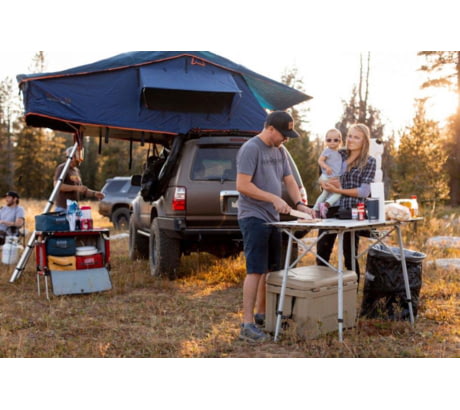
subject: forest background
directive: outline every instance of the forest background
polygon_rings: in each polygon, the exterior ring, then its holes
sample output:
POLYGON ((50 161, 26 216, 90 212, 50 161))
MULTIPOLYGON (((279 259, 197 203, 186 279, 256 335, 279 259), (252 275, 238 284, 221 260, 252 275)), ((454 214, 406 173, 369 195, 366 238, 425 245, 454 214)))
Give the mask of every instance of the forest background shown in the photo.
MULTIPOLYGON (((416 195, 421 203, 434 207, 439 202, 455 205, 460 205, 460 110, 450 116, 446 112, 446 121, 442 124, 427 117, 426 108, 427 98, 414 101, 415 108, 411 125, 402 131, 387 133, 379 108, 369 104, 369 97, 372 84, 369 85, 371 53, 367 52, 360 55, 360 70, 356 74, 356 83, 350 85, 352 90, 349 100, 343 101, 343 112, 335 125, 345 137, 347 128, 358 121, 369 126, 372 136, 384 145, 382 164, 387 199, 416 195)), ((72 135, 41 129, 26 127, 22 117, 23 106, 20 95, 15 92, 14 79, 8 77, 0 80, 0 157, 0 191, 17 190, 23 198, 46 199, 52 191, 52 178, 56 165, 64 160, 64 149, 72 143, 72 135)), ((132 162, 130 167, 129 145, 122 141, 110 140, 99 147, 98 139, 84 137, 85 160, 81 168, 82 176, 86 186, 101 189, 107 178, 141 173, 149 147, 137 145, 133 148, 132 162)), ((302 137, 286 143, 297 164, 309 196, 310 202, 314 201, 319 193, 317 181, 318 173, 317 159, 324 146, 322 138, 314 137, 309 129, 309 111, 308 102, 295 106, 291 110, 302 137)), ((426 73, 426 79, 419 87, 446 87, 458 93, 460 86, 460 51, 432 51, 417 53, 426 62, 419 69, 426 73)), ((287 68, 280 79, 274 79, 305 92, 303 82, 296 68, 287 68)), ((38 51, 30 64, 29 73, 43 72, 46 65, 46 52, 38 51)))

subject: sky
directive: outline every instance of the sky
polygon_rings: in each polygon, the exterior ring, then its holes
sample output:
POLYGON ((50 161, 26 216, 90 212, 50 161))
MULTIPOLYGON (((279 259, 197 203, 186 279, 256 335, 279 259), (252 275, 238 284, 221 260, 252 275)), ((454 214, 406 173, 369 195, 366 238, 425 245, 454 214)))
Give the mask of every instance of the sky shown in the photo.
MULTIPOLYGON (((359 82, 360 54, 366 63, 368 51, 314 50, 310 52, 301 53, 290 48, 276 52, 276 58, 266 55, 260 55, 249 50, 219 46, 211 51, 279 82, 284 71, 296 67, 304 84, 305 92, 314 98, 303 105, 310 110, 307 116, 309 124, 303 126, 312 132, 312 136, 321 136, 339 120, 343 110, 343 100, 349 100, 353 87, 359 82)), ((385 134, 398 133, 411 123, 414 113, 415 98, 425 95, 433 96, 428 102, 428 116, 441 122, 455 110, 456 96, 440 89, 421 90, 420 86, 427 75, 417 70, 425 60, 417 55, 416 49, 406 51, 371 51, 369 89, 369 103, 380 110, 383 123, 386 124, 385 134)), ((52 72, 89 63, 130 50, 98 51, 48 51, 45 48, 46 70, 52 72)), ((7 57, 0 66, 0 79, 8 76, 14 78, 21 73, 27 73, 35 51, 22 51, 18 52, 6 52, 7 57)))

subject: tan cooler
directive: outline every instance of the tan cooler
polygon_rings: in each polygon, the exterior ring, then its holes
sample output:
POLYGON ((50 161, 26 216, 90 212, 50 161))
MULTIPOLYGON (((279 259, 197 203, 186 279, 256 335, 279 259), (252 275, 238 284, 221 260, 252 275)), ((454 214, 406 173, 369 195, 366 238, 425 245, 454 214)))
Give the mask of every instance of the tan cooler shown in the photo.
MULTIPOLYGON (((294 321, 299 337, 311 339, 326 333, 338 330, 338 273, 328 267, 315 265, 290 269, 288 277, 283 312, 283 318, 288 317, 294 321)), ((276 315, 284 270, 271 272, 267 275, 266 330, 274 333, 276 325, 276 315)), ((343 296, 344 328, 354 327, 356 315, 357 283, 357 274, 352 271, 345 271, 343 278, 343 296)))

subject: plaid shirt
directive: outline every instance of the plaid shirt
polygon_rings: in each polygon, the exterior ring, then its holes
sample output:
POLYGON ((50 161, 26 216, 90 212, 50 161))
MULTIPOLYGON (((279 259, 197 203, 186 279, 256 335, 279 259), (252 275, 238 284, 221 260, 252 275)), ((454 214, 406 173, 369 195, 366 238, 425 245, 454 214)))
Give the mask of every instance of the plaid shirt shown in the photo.
MULTIPOLYGON (((347 154, 346 150, 340 150, 343 160, 341 182, 342 188, 347 189, 359 188, 364 184, 369 184, 374 182, 376 167, 376 161, 374 157, 370 156, 369 155, 367 164, 361 169, 354 166, 350 171, 346 171, 347 165, 345 161, 347 158, 347 154)), ((346 208, 351 208, 356 207, 359 202, 364 202, 366 198, 353 197, 342 195, 340 201, 340 206, 346 208)))

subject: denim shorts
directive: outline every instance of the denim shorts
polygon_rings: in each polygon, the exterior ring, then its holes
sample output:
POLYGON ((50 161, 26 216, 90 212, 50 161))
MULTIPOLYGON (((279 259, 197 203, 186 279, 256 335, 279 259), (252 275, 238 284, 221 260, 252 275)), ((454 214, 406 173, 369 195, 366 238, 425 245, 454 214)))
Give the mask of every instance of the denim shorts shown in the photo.
POLYGON ((278 228, 269 225, 264 221, 258 218, 252 217, 237 220, 243 236, 244 246, 244 251, 246 259, 246 267, 248 275, 252 273, 263 274, 272 271, 280 270, 280 261, 282 241, 281 237, 281 233, 278 228))

